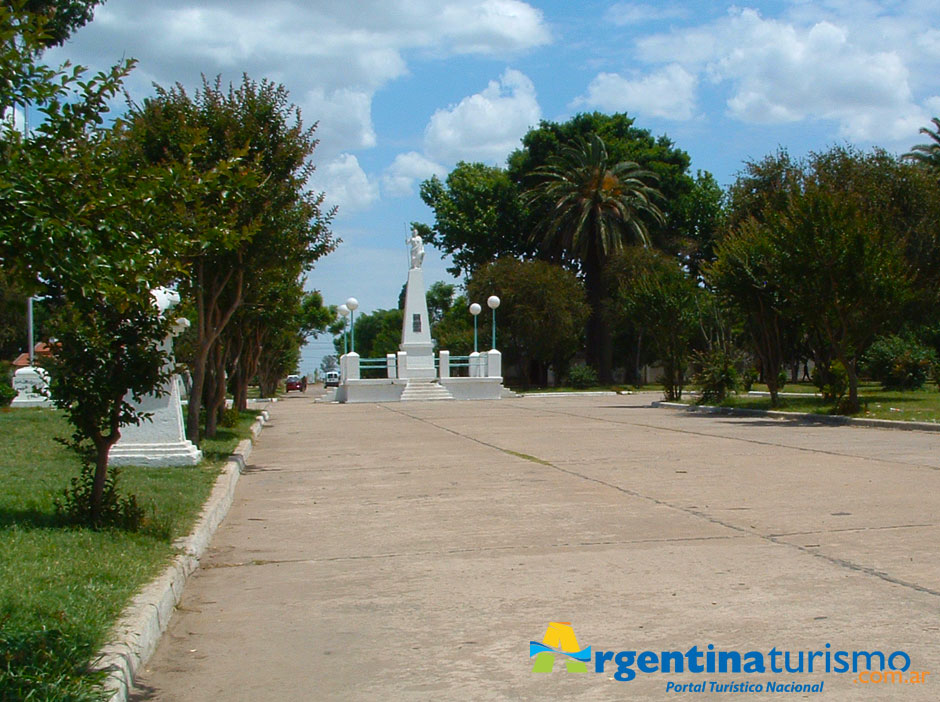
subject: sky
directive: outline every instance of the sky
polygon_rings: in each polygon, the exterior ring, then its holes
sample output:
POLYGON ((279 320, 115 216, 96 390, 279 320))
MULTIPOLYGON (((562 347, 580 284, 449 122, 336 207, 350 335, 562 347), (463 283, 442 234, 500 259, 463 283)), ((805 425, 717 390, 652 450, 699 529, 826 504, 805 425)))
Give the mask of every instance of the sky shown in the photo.
MULTIPOLYGON (((461 160, 502 165, 528 129, 543 120, 563 121, 582 111, 626 112, 656 136, 665 134, 692 157, 692 171, 710 171, 722 185, 730 184, 747 159, 758 159, 783 147, 796 157, 843 142, 902 153, 927 139, 917 132, 940 113, 940 41, 935 0, 787 0, 760 2, 603 2, 592 0, 271 0, 108 0, 96 10, 95 19, 47 57, 51 63, 68 59, 98 72, 128 57, 139 61, 125 85, 134 101, 153 95, 153 84, 197 89, 203 75, 237 83, 243 74, 284 83, 307 124, 318 123, 313 188, 339 209, 332 228, 343 243, 308 274, 308 288, 321 290, 328 305, 356 296, 363 312, 395 306, 409 268, 405 240, 412 220, 433 224, 433 213, 418 197, 419 182, 433 175, 445 176, 461 160)), ((325 334, 307 345, 300 370, 312 373, 333 344, 325 334)), ((424 279, 452 281, 438 252, 428 247, 424 279)))

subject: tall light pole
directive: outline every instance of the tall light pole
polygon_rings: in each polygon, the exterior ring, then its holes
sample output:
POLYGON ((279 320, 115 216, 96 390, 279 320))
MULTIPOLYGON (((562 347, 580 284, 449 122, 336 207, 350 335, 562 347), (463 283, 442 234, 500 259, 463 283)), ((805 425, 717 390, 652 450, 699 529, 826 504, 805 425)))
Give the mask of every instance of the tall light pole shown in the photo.
POLYGON ((28 343, 29 365, 34 367, 34 332, 33 309, 33 297, 29 296, 27 304, 27 316, 28 338, 28 343))
POLYGON ((350 310, 351 318, 351 322, 350 326, 351 330, 351 340, 350 347, 351 352, 355 353, 355 332, 354 328, 355 320, 355 311, 359 306, 358 300, 354 297, 349 297, 345 303, 346 307, 350 310))
POLYGON ((472 303, 469 307, 469 311, 473 317, 474 321, 474 353, 478 353, 478 316, 482 310, 481 306, 477 303, 472 303))
POLYGON ((338 312, 343 318, 343 331, 344 351, 344 355, 348 353, 348 322, 347 318, 351 312, 345 303, 338 306, 338 312))
POLYGON ((487 300, 487 305, 492 311, 492 349, 496 350, 496 310, 499 306, 501 301, 499 297, 492 295, 487 300))

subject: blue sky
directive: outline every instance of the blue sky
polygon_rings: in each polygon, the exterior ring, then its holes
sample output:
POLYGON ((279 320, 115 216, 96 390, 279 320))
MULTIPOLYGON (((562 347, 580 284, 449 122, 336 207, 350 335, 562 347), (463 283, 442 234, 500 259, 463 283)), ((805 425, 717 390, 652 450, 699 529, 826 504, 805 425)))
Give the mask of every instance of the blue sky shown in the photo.
MULTIPOLYGON (((526 130, 540 119, 563 120, 580 111, 629 112, 639 126, 669 137, 692 156, 692 169, 710 170, 722 184, 729 184, 745 159, 759 158, 782 146, 797 156, 841 142, 902 152, 923 141, 917 130, 940 112, 940 43, 935 0, 782 0, 778 2, 583 2, 500 0, 284 0, 261 3, 250 0, 109 0, 97 10, 96 19, 50 56, 52 61, 68 58, 99 71, 126 56, 140 61, 126 85, 135 100, 152 94, 152 83, 198 86, 200 73, 236 82, 243 73, 284 82, 307 122, 320 121, 314 187, 340 208, 333 230, 344 243, 311 272, 308 283, 334 305, 354 294, 365 311, 394 306, 407 270, 407 222, 433 222, 432 214, 417 197, 417 183, 435 173, 446 174, 460 159, 502 164, 526 130)), ((302 371, 311 372, 330 345, 324 336, 306 349, 302 371)), ((427 280, 448 279, 444 262, 430 251, 425 264, 427 280)))

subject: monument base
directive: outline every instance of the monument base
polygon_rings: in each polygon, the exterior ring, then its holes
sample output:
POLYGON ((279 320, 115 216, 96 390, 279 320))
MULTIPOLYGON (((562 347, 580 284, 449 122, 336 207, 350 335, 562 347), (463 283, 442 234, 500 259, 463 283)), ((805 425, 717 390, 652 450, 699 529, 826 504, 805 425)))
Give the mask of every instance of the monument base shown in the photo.
POLYGON ((116 466, 138 466, 159 467, 182 466, 194 466, 200 463, 202 459, 202 451, 189 441, 179 443, 173 444, 137 444, 126 446, 115 445, 109 455, 109 464, 116 466))

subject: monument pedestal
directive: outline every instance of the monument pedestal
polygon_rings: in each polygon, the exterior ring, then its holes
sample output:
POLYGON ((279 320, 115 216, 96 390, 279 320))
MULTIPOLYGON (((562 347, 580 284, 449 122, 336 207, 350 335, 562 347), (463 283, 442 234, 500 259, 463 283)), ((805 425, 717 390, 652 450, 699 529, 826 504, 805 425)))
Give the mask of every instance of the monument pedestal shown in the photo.
MULTIPOLYGON (((135 404, 138 410, 151 415, 150 419, 145 419, 138 425, 122 426, 120 439, 112 448, 109 455, 109 463, 116 466, 135 465, 162 467, 167 466, 195 466, 202 460, 202 452, 185 436, 179 377, 174 374, 168 379, 161 395, 148 394, 138 404, 128 397, 127 402, 135 404)), ((160 310, 165 313, 179 302, 179 296, 173 291, 158 288, 153 294, 160 310)), ((169 357, 172 350, 172 338, 187 328, 190 323, 186 318, 179 318, 170 335, 164 342, 164 349, 169 357)))
POLYGON ((54 407, 53 402, 44 392, 48 386, 49 379, 48 372, 43 368, 31 366, 27 366, 17 370, 14 375, 13 382, 13 388, 17 391, 17 395, 12 401, 10 406, 14 408, 39 407, 54 407))
POLYGON ((399 368, 398 378, 421 378, 432 379, 437 376, 434 359, 434 348, 430 333, 430 324, 422 268, 411 268, 408 273, 403 320, 401 351, 407 354, 407 363, 404 376, 399 368))

